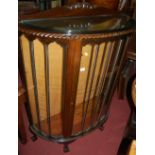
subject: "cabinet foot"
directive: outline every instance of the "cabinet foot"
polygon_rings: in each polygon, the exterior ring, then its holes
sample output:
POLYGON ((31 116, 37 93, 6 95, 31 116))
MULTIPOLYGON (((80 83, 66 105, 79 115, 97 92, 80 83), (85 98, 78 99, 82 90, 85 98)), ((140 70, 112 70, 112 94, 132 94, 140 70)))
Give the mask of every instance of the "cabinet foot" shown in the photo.
POLYGON ((35 135, 34 134, 31 138, 32 141, 36 141, 37 140, 37 136, 35 135))
POLYGON ((68 145, 64 145, 63 151, 65 152, 63 153, 66 153, 70 151, 68 145))
POLYGON ((104 127, 102 123, 99 127, 99 130, 102 131, 104 130, 104 127))
POLYGON ((37 135, 32 131, 30 127, 29 126, 29 130, 32 134, 31 140, 34 142, 35 141, 38 139, 37 135))

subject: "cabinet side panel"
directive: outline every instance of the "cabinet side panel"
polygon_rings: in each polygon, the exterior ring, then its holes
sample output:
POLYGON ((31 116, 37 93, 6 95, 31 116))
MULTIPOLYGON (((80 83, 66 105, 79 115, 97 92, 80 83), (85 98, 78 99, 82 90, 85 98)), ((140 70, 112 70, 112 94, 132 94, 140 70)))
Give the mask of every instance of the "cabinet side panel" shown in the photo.
POLYGON ((52 43, 50 43, 48 47, 49 51, 49 79, 50 103, 50 110, 51 122, 51 126, 52 134, 54 135, 58 135, 62 133, 62 112, 62 86, 63 80, 62 82, 63 76, 63 51, 64 53, 63 49, 58 43, 54 42, 52 43))
POLYGON ((40 115, 40 121, 46 120, 47 119, 46 102, 46 98, 45 81, 45 68, 44 55, 44 51, 43 44, 37 39, 33 41, 34 47, 34 58, 36 74, 37 89, 38 93, 38 99, 40 115))
POLYGON ((27 38, 23 35, 20 38, 21 48, 22 54, 24 65, 25 74, 26 80, 27 90, 29 102, 32 118, 34 124, 37 123, 38 120, 37 119, 36 106, 34 94, 34 86, 32 76, 32 71, 31 64, 30 53, 29 42, 27 38))

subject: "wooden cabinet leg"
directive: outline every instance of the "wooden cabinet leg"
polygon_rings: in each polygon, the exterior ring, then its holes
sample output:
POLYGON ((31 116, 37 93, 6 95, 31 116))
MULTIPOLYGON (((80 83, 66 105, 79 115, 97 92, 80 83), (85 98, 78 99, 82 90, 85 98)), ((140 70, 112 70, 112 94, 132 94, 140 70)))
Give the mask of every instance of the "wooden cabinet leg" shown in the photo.
POLYGON ((104 129, 104 125, 102 123, 99 127, 99 128, 102 132, 104 129))
POLYGON ((38 138, 36 134, 30 129, 32 128, 29 128, 30 131, 32 135, 31 139, 32 141, 36 141, 38 138))
POLYGON ((70 151, 68 145, 64 144, 64 148, 63 149, 64 153, 66 153, 70 151))

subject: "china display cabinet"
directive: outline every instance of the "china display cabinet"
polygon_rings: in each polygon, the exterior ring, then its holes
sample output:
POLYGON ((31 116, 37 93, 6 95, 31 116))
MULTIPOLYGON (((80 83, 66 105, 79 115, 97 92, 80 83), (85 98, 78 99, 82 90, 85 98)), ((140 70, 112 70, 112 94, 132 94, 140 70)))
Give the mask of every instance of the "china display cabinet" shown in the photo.
POLYGON ((118 13, 109 12, 101 14, 94 14, 87 16, 85 12, 83 16, 79 13, 81 9, 84 12, 97 9, 89 6, 81 8, 66 6, 62 8, 61 14, 64 12, 64 16, 58 18, 53 16, 52 11, 43 12, 27 18, 20 20, 19 27, 20 37, 19 35, 22 56, 23 60, 29 104, 32 121, 30 128, 36 135, 45 139, 65 144, 64 151, 67 151, 67 144, 103 125, 108 117, 109 106, 120 72, 125 55, 125 50, 130 36, 134 31, 135 23, 125 14, 117 12, 118 13), (65 16, 65 11, 68 14, 74 14, 74 16, 65 16))

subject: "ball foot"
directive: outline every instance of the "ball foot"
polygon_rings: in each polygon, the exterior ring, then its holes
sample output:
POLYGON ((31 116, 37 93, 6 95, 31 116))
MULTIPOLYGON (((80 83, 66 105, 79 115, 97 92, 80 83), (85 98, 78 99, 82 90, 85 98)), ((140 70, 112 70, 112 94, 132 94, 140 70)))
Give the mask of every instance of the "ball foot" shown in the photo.
POLYGON ((104 128, 103 124, 99 126, 99 130, 102 131, 104 130, 104 128))
POLYGON ((37 140, 37 136, 35 135, 34 134, 31 138, 32 141, 36 141, 37 140))
POLYGON ((32 135, 31 139, 32 141, 36 141, 38 137, 37 136, 31 129, 29 126, 29 131, 30 131, 32 135))
POLYGON ((64 145, 64 150, 63 148, 64 152, 65 153, 66 153, 70 151, 68 145, 64 145))

